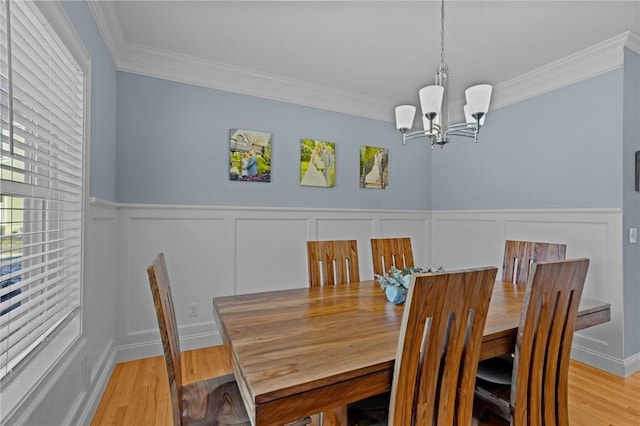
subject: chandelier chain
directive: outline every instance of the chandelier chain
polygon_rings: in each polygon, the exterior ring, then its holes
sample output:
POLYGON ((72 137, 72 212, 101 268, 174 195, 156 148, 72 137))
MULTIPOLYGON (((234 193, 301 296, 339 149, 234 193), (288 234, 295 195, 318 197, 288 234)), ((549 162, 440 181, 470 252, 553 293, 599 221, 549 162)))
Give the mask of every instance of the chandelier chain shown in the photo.
POLYGON ((442 68, 446 68, 445 59, 445 26, 444 21, 445 17, 444 6, 444 0, 442 0, 441 5, 441 64, 442 68))

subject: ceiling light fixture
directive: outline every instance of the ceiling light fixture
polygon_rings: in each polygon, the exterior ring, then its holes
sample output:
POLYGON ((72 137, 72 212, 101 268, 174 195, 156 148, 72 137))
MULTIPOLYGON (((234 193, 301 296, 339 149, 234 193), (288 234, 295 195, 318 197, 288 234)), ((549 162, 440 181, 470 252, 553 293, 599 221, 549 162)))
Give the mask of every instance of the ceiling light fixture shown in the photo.
POLYGON ((409 105, 402 105, 395 108, 396 119, 396 126, 403 136, 403 145, 409 140, 423 136, 427 137, 430 141, 432 150, 436 144, 442 147, 448 142, 450 136, 461 136, 473 138, 477 143, 477 136, 481 127, 484 123, 489 108, 492 86, 488 84, 483 84, 472 86, 465 91, 466 104, 464 108, 465 122, 449 125, 448 98, 448 68, 445 62, 444 25, 444 0, 441 1, 441 62, 436 74, 435 85, 427 86, 418 91, 422 113, 423 130, 410 131, 414 122, 416 107, 409 105))

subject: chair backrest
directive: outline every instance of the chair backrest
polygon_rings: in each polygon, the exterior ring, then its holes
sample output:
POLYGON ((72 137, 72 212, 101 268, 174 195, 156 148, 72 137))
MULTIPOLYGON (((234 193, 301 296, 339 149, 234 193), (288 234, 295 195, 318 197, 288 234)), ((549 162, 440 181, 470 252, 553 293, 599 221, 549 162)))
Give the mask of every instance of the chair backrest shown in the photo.
POLYGON ((494 266, 477 269, 446 273, 416 275, 409 289, 404 310, 392 385, 389 419, 389 426, 424 425, 471 425, 475 381, 484 327, 497 270, 494 266))
POLYGON ((411 239, 407 237, 401 238, 379 238, 371 239, 371 245, 374 274, 381 275, 385 275, 393 265, 398 269, 402 269, 415 266, 412 252, 411 239))
POLYGON ((568 373, 573 334, 583 288, 589 264, 588 258, 562 261, 534 263, 524 301, 516 343, 511 390, 511 400, 512 425, 543 425, 547 426, 568 425, 567 401, 568 387, 568 373))
POLYGON ((531 264, 535 262, 564 260, 566 255, 566 244, 537 242, 507 240, 505 244, 502 277, 502 281, 510 282, 521 285, 525 285, 528 281, 531 264))
POLYGON ((171 401, 172 403, 173 425, 181 425, 182 401, 182 373, 178 332, 167 269, 164 256, 161 252, 156 257, 151 265, 147 267, 148 276, 157 316, 164 353, 169 384, 171 401))
POLYGON ((357 244, 357 240, 331 240, 327 241, 307 241, 307 248, 308 266, 310 286, 314 287, 334 285, 360 281, 359 274, 359 268, 357 244))

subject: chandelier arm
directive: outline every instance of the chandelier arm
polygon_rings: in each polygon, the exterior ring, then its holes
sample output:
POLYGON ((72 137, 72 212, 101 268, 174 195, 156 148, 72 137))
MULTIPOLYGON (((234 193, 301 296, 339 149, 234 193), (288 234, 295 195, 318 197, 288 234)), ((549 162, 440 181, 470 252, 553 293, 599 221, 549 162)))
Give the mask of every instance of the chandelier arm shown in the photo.
POLYGON ((459 130, 450 131, 446 134, 448 135, 457 136, 461 136, 471 138, 473 139, 476 144, 478 141, 477 137, 478 137, 479 130, 477 129, 461 129, 459 130))
POLYGON ((415 131, 403 134, 403 144, 406 144, 406 140, 407 141, 421 137, 430 137, 430 135, 426 134, 424 130, 419 130, 415 131))
POLYGON ((459 136, 474 137, 478 133, 472 130, 464 130, 460 129, 460 130, 451 131, 447 132, 447 136, 459 136))
POLYGON ((430 144, 432 150, 434 147, 434 145, 440 145, 441 147, 449 141, 447 139, 443 142, 439 142, 437 135, 431 135, 422 130, 412 132, 403 134, 403 145, 406 145, 407 142, 413 139, 421 138, 425 137, 430 144))
POLYGON ((473 123, 461 122, 463 123, 458 123, 450 125, 448 129, 448 132, 460 130, 471 130, 473 131, 478 130, 479 132, 479 129, 476 124, 477 123, 473 123))

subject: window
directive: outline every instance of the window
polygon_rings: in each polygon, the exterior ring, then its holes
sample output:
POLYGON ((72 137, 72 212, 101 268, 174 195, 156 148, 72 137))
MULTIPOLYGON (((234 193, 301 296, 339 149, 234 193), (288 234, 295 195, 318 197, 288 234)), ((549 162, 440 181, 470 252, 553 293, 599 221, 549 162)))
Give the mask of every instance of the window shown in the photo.
MULTIPOLYGON (((40 353, 64 340, 66 347, 80 335, 80 311, 82 296, 82 260, 84 185, 84 95, 85 72, 34 2, 0 0, 0 298, 0 383, 2 387, 4 409, 12 409, 11 401, 5 400, 5 390, 16 377, 28 371, 40 353)), ((57 359, 48 359, 49 366, 57 359)))

